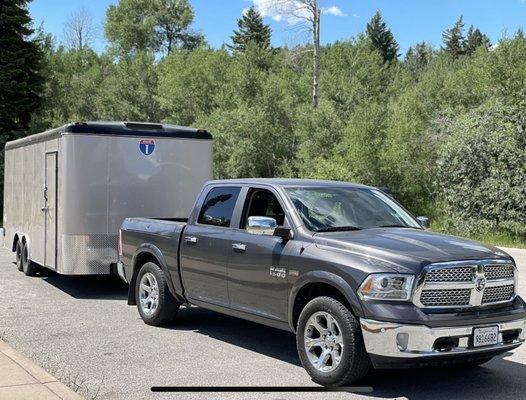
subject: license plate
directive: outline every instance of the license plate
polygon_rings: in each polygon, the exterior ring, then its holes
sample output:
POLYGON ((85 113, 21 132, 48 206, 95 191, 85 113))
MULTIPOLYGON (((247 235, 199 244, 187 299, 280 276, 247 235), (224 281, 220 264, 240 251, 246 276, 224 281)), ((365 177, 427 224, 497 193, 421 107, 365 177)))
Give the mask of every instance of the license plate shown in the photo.
POLYGON ((492 326, 490 327, 474 328, 473 335, 473 346, 476 347, 498 344, 498 326, 492 326))

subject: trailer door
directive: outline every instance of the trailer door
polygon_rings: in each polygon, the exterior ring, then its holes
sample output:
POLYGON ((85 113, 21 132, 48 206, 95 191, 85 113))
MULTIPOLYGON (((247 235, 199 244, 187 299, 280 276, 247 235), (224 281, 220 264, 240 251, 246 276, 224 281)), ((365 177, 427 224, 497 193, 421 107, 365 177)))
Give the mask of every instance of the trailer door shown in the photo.
POLYGON ((46 153, 45 166, 45 189, 44 191, 45 205, 42 210, 45 214, 45 265, 50 268, 56 269, 56 261, 57 237, 56 226, 57 206, 56 202, 57 196, 57 175, 58 171, 57 166, 57 152, 46 153))

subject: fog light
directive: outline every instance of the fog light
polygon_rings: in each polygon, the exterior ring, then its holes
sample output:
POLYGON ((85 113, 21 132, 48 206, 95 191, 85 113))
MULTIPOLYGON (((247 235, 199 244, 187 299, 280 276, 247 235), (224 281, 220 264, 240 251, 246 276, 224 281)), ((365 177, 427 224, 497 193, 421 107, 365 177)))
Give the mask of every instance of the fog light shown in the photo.
POLYGON ((407 349, 408 345, 408 341, 409 337, 408 333, 398 333, 396 337, 397 347, 398 345, 399 350, 404 351, 407 349))

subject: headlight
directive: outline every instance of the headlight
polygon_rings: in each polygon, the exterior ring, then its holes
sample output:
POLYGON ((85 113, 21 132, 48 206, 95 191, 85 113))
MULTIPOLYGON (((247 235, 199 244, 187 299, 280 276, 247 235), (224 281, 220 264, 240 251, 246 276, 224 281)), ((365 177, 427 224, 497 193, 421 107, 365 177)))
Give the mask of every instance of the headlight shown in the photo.
POLYGON ((414 280, 414 275, 394 274, 370 274, 361 285, 358 291, 359 296, 363 299, 368 300, 398 300, 407 301, 411 298, 411 294, 414 280))

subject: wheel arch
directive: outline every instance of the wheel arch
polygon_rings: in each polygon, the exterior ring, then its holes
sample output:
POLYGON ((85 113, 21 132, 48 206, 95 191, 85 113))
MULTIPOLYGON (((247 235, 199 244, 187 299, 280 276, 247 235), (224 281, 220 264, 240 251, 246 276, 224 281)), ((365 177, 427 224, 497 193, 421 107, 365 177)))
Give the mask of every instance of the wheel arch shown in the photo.
POLYGON ((165 258, 161 250, 154 245, 147 243, 139 245, 131 261, 132 269, 132 276, 129 283, 128 296, 128 305, 136 305, 135 287, 137 278, 141 267, 148 262, 152 262, 158 265, 165 275, 169 290, 176 299, 180 299, 181 296, 177 294, 172 281, 165 258))
POLYGON ((356 317, 361 317, 363 314, 361 304, 356 293, 348 283, 339 276, 330 272, 322 271, 313 271, 301 276, 292 288, 289 295, 289 305, 288 316, 290 328, 295 332, 298 319, 302 309, 313 298, 325 295, 335 298, 345 304, 356 317))

